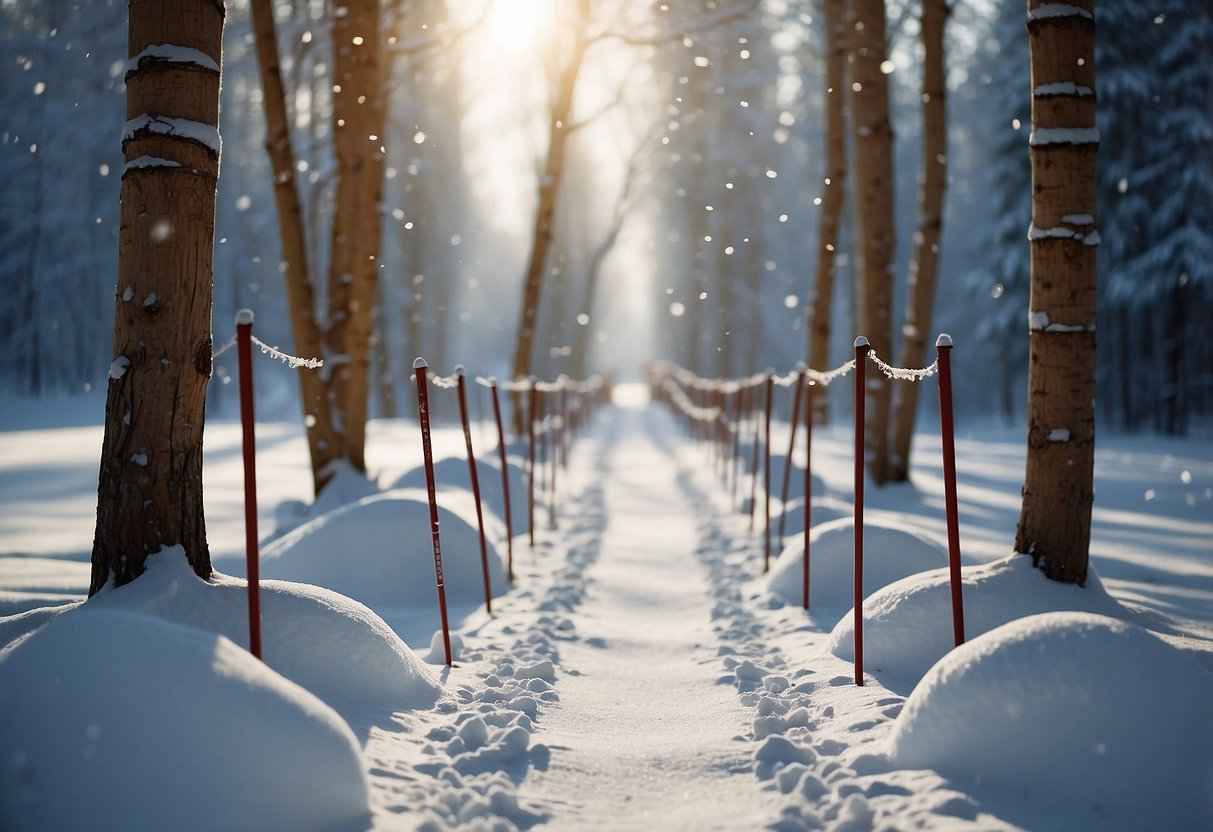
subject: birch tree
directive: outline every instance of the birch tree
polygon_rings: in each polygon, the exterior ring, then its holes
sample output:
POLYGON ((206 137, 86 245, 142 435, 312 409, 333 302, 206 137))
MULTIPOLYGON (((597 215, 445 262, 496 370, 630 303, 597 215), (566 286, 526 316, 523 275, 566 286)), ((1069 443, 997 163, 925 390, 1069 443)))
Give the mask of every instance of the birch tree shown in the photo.
MULTIPOLYGON (((917 366, 926 362, 939 259, 939 251, 947 173, 947 129, 944 36, 946 23, 950 10, 945 0, 921 0, 921 41, 923 46, 922 111, 922 157, 919 184, 919 225, 914 237, 914 251, 908 272, 906 312, 898 362, 899 366, 917 366)), ((916 418, 919 384, 898 384, 892 421, 892 445, 888 461, 888 479, 897 483, 908 480, 910 451, 916 418)))
MULTIPOLYGON (((826 54, 825 98, 826 102, 826 116, 824 128, 825 164, 826 172, 819 225, 816 275, 809 316, 808 358, 810 367, 820 370, 828 369, 830 362, 831 311, 839 242, 839 227, 845 200, 846 146, 844 111, 846 96, 846 66, 848 47, 845 0, 824 0, 824 23, 826 54)), ((822 424, 828 420, 828 398, 811 386, 809 394, 815 422, 822 424)))
POLYGON ((1028 0, 1028 18, 1032 96, 1032 130, 1029 141, 1032 171, 1032 222, 1029 232, 1031 259, 1027 458, 1022 507, 1016 537, 1016 551, 1029 555, 1055 581, 1082 584, 1086 581, 1093 495, 1096 282, 1096 154, 1100 137, 1095 126, 1094 0, 1077 0, 1065 5, 1028 0))
POLYGON ((337 464, 346 464, 359 473, 365 473, 365 432, 369 393, 369 370, 381 235, 380 205, 384 170, 385 99, 381 80, 379 0, 352 0, 334 10, 332 33, 333 65, 332 116, 336 185, 330 230, 326 321, 316 318, 316 283, 309 267, 307 234, 303 217, 277 44, 271 0, 252 0, 253 23, 266 106, 267 146, 273 168, 283 261, 296 351, 309 356, 325 355, 326 365, 322 375, 301 378, 301 392, 316 494, 334 476, 337 464))
MULTIPOLYGON (((528 260, 525 273, 522 300, 516 334, 512 371, 515 377, 527 376, 531 372, 536 323, 555 230, 557 196, 564 173, 568 139, 572 128, 571 118, 577 82, 586 53, 592 42, 588 29, 591 16, 591 0, 577 0, 571 31, 571 42, 567 54, 557 70, 549 121, 547 152, 537 184, 537 205, 528 260)), ((515 431, 521 431, 520 409, 515 406, 515 431)))
POLYGON ((212 364, 211 322, 212 268, 216 187, 219 167, 218 113, 224 8, 221 0, 181 0, 169 7, 157 0, 132 0, 128 5, 127 119, 122 144, 125 162, 121 188, 121 215, 112 366, 109 373, 90 595, 97 593, 111 578, 119 586, 143 574, 147 555, 179 545, 196 573, 205 578, 212 572, 203 516, 202 451, 205 394, 212 364))
MULTIPOLYGON (((886 56, 886 20, 884 0, 852 0, 849 10, 849 54, 852 130, 855 153, 854 176, 860 287, 862 296, 861 317, 863 333, 878 355, 889 356, 892 343, 891 311, 894 264, 894 190, 892 152, 893 134, 889 111, 888 74, 892 67, 886 56)), ((866 434, 870 437, 866 468, 876 485, 887 481, 890 383, 881 373, 869 373, 867 385, 866 434)))
MULTIPOLYGON (((281 246, 282 266, 296 351, 306 356, 317 356, 323 353, 322 331, 316 317, 315 292, 309 266, 306 232, 296 173, 296 168, 271 0, 251 0, 250 7, 263 90, 267 131, 266 144, 274 175, 274 193, 281 246)), ((298 376, 312 469, 314 493, 318 493, 327 480, 328 465, 340 456, 342 445, 336 431, 326 386, 321 375, 304 371, 298 376)))

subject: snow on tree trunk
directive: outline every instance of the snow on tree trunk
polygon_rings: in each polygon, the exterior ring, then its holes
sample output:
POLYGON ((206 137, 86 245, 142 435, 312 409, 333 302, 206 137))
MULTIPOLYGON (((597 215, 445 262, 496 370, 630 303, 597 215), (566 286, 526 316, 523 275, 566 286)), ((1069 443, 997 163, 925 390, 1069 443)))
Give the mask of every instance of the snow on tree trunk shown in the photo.
POLYGON ((128 6, 127 122, 123 137, 125 165, 121 187, 121 215, 113 355, 108 386, 90 595, 100 590, 112 574, 118 586, 141 575, 147 556, 165 547, 181 545, 195 572, 204 578, 212 573, 203 513, 202 452, 205 395, 212 364, 211 321, 212 271, 216 187, 219 165, 218 113, 224 8, 221 0, 183 0, 170 6, 153 0, 131 0, 128 6))
MULTIPOLYGON (((879 356, 891 356, 892 334, 892 301, 894 258, 894 189, 892 156, 893 132, 889 116, 888 63, 886 53, 886 22, 884 0, 853 0, 850 6, 849 52, 851 75, 852 128, 854 133, 856 209, 860 271, 862 333, 879 356)), ((869 438, 867 469, 875 484, 883 484, 887 477, 890 395, 889 380, 880 373, 869 373, 867 384, 866 433, 869 438)))
MULTIPOLYGON (((838 230, 845 200, 846 146, 844 113, 846 81, 847 35, 845 0, 824 0, 824 15, 827 50, 826 63, 826 110, 825 137, 826 177, 820 216, 816 281, 813 294, 809 332, 808 359, 810 368, 828 370, 830 363, 831 310, 839 242, 838 230)), ((828 419, 828 397, 811 386, 808 392, 815 422, 823 425, 828 419)))
MULTIPOLYGON (((285 100, 271 0, 251 0, 251 16, 264 95, 264 110, 267 128, 266 146, 274 177, 274 191, 288 304, 296 355, 310 357, 323 355, 323 342, 315 314, 314 287, 309 269, 306 237, 296 173, 296 165, 285 100)), ((331 475, 330 463, 342 455, 342 442, 335 430, 323 375, 304 369, 298 375, 312 469, 314 493, 318 493, 331 475)))
POLYGON ((332 36, 334 56, 333 143, 338 175, 333 218, 328 288, 329 300, 328 343, 331 405, 340 418, 338 429, 344 436, 344 458, 356 471, 365 472, 365 447, 372 313, 376 297, 381 222, 380 207, 383 186, 385 129, 380 80, 379 3, 375 0, 350 0, 343 6, 334 7, 332 36))
POLYGON ((1015 550, 1030 555, 1052 580, 1082 584, 1086 580, 1093 490, 1096 290, 1096 155, 1099 134, 1095 127, 1094 0, 1075 0, 1073 5, 1028 0, 1028 23, 1033 97, 1030 148, 1032 166, 1031 285, 1029 323, 1030 348, 1027 459, 1022 505, 1015 550))
MULTIPOLYGON (((544 281, 553 239, 557 198, 564 171, 574 93, 586 49, 589 45, 585 31, 590 12, 588 0, 580 0, 576 32, 569 56, 559 72, 550 119, 548 151, 538 183, 537 206, 532 234, 531 248, 525 276, 522 302, 516 336, 512 371, 515 378, 530 376, 532 368, 534 339, 544 281)), ((521 410, 516 392, 514 398, 514 431, 520 433, 523 427, 521 410)))
MULTIPOLYGON (((947 131, 944 35, 949 9, 945 0, 922 0, 921 32, 924 51, 922 93, 923 137, 923 154, 919 198, 919 226, 914 238, 914 253, 908 276, 906 316, 898 365, 909 367, 927 363, 928 338, 934 304, 946 177, 947 131)), ((919 384, 899 384, 896 389, 892 439, 888 475, 890 481, 905 482, 909 475, 909 459, 918 401, 919 384)))

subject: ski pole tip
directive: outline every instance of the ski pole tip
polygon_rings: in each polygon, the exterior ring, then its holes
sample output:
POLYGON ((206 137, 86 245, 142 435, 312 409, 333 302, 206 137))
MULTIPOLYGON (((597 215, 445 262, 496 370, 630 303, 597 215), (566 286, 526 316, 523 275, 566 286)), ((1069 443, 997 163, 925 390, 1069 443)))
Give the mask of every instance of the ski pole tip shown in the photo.
POLYGON ((428 365, 424 358, 419 356, 414 360, 413 365, 413 369, 424 369, 428 368, 428 365))
POLYGON ((953 345, 952 337, 947 333, 942 333, 937 337, 936 346, 938 348, 951 348, 953 345))
POLYGON ((454 374, 458 377, 463 377, 465 374, 465 367, 461 364, 456 364, 454 368, 454 374))
POLYGON ((866 337, 861 335, 857 337, 854 342, 854 347, 857 349, 864 347, 869 347, 870 343, 866 337))
POLYGON ((244 325, 252 325, 254 321, 254 314, 252 310, 247 308, 242 308, 236 313, 235 322, 237 326, 244 325))

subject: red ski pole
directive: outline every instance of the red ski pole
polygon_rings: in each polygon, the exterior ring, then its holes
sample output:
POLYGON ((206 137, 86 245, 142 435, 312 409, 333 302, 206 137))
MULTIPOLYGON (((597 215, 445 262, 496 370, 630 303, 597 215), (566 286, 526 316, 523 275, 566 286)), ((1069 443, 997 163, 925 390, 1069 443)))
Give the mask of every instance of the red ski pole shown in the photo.
POLYGON ((426 377, 427 362, 419 356, 413 364, 416 373, 419 413, 422 435, 423 456, 426 480, 435 567, 437 591, 440 613, 446 664, 452 667, 452 659, 440 542, 438 508, 437 503, 430 428, 430 418, 426 377))
POLYGON ((478 475, 473 449, 466 395, 465 373, 462 365, 457 365, 455 371, 457 378, 457 391, 460 414, 465 441, 466 451, 478 525, 486 611, 492 614, 491 601, 492 596, 489 566, 478 475))
POLYGON ((534 513, 535 503, 536 452, 535 443, 535 425, 538 394, 533 378, 529 383, 528 400, 528 518, 529 544, 533 547, 535 543, 534 513))
POLYGON ((802 365, 798 370, 798 374, 794 390, 788 449, 783 472, 781 488, 781 511, 778 529, 778 547, 782 552, 786 523, 788 494, 789 490, 792 461, 799 418, 799 411, 806 373, 802 365))
POLYGON ((811 455, 813 422, 812 409, 812 400, 814 383, 810 380, 807 388, 804 414, 806 463, 804 471, 804 498, 803 539, 804 546, 803 561, 803 608, 807 611, 810 607, 810 583, 811 549, 810 531, 811 527, 811 455))
POLYGON ((855 681, 857 685, 863 686, 863 643, 862 639, 863 563, 864 458, 865 386, 865 367, 870 345, 866 337, 860 336, 855 339, 855 374, 854 397, 855 401, 854 480, 854 510, 855 514, 854 539, 854 622, 855 681))
POLYGON ((508 460, 498 388, 495 379, 489 378, 489 384, 498 437, 498 450, 501 467, 505 521, 507 533, 508 565, 508 576, 511 584, 514 580, 513 557, 513 534, 508 460))
POLYGON ((764 573, 769 571, 771 543, 771 515, 770 496, 771 474, 771 425, 774 381, 772 371, 766 373, 763 447, 764 455, 764 573))
POLYGON ((262 658, 259 589, 259 552, 255 460, 254 401, 251 353, 252 330, 254 315, 250 309, 241 309, 236 316, 237 345, 242 432, 245 506, 246 560, 250 651, 258 660, 262 658))
POLYGON ((940 334, 936 341, 938 367, 944 480, 951 589, 955 645, 959 646, 965 642, 965 635, 962 592, 954 432, 952 385, 950 365, 950 356, 953 344, 949 334, 940 334))

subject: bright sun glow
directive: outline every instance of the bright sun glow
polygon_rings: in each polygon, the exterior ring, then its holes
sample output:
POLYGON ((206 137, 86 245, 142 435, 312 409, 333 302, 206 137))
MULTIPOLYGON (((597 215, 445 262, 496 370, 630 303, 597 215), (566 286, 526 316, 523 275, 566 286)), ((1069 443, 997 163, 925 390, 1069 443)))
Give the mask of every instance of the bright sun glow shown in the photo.
POLYGON ((546 29, 551 28, 552 8, 550 0, 494 0, 487 22, 488 28, 495 46, 502 55, 509 57, 521 55, 535 45, 546 29))

